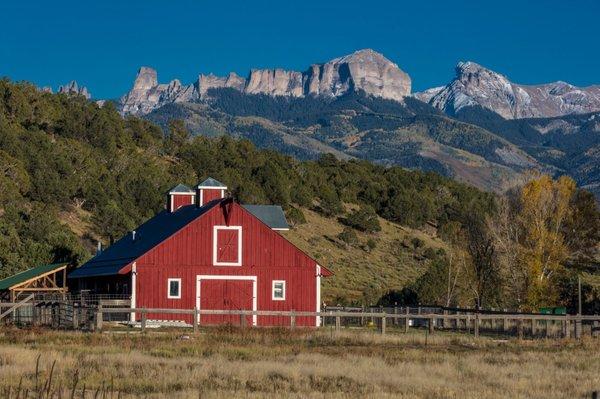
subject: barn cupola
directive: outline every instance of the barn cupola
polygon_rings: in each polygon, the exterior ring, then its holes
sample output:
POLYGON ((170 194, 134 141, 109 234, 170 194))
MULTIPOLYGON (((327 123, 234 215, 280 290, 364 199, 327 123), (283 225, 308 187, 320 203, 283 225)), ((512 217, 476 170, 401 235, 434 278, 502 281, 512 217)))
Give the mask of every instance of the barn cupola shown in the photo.
POLYGON ((183 206, 195 204, 195 195, 194 191, 187 186, 182 184, 178 184, 169 191, 167 197, 167 209, 169 212, 173 212, 183 206))
POLYGON ((197 189, 197 205, 200 207, 204 205, 213 200, 218 199, 224 198, 227 187, 222 183, 210 177, 198 184, 197 189))

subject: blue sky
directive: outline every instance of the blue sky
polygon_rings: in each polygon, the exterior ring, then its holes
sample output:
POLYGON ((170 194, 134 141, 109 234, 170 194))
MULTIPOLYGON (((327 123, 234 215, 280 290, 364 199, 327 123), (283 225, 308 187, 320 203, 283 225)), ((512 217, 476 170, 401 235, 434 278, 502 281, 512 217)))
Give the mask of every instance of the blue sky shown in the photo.
POLYGON ((561 80, 580 85, 600 84, 600 32, 597 27, 600 10, 600 1, 584 0, 426 1, 263 1, 156 1, 152 0, 52 1, 3 0, 0 4, 0 75, 54 87, 73 79, 87 86, 95 98, 116 98, 129 89, 139 66, 146 65, 157 69, 161 82, 179 77, 185 84, 194 81, 199 73, 225 74, 234 71, 245 76, 251 68, 280 67, 304 71, 311 63, 323 62, 362 48, 372 48, 381 52, 411 75, 414 91, 446 83, 453 76, 455 64, 461 60, 472 60, 504 74, 518 83, 538 83, 561 80))

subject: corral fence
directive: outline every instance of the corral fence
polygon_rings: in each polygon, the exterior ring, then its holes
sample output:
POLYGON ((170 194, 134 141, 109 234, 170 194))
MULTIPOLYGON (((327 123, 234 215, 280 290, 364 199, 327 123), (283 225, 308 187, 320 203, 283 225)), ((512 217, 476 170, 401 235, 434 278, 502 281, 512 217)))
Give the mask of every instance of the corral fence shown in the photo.
POLYGON ((41 325, 55 328, 100 331, 106 327, 105 323, 121 323, 137 327, 144 331, 148 328, 159 326, 187 327, 197 331, 200 326, 204 326, 201 321, 203 315, 215 315, 226 316, 230 324, 246 327, 250 327, 248 320, 253 316, 279 317, 281 326, 296 329, 298 318, 319 318, 321 327, 335 332, 347 329, 372 329, 384 334, 392 332, 408 333, 412 329, 419 329, 433 335, 436 331, 456 331, 472 334, 477 338, 481 335, 526 338, 580 338, 584 335, 600 337, 600 315, 559 315, 487 312, 426 307, 362 308, 329 308, 320 312, 176 309, 131 308, 127 299, 106 298, 95 298, 95 301, 80 302, 58 301, 25 301, 14 303, 0 303, 0 314, 4 315, 0 322, 6 321, 18 324, 41 325), (180 315, 192 320, 192 324, 182 323, 161 323, 147 318, 153 314, 180 315), (138 314, 137 321, 131 321, 129 316, 133 313, 138 314))

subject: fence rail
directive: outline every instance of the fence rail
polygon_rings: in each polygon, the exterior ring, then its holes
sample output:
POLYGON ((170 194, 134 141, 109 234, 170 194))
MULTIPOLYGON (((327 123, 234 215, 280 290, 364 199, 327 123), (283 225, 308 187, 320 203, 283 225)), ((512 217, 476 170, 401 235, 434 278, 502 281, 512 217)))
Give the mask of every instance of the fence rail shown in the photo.
POLYGON ((437 330, 468 332, 479 338, 481 333, 513 335, 522 338, 526 335, 533 338, 570 337, 580 338, 588 331, 591 336, 600 337, 600 315, 562 315, 459 312, 452 314, 445 311, 441 313, 432 308, 423 308, 416 312, 409 308, 394 308, 393 312, 380 311, 376 308, 364 309, 329 310, 318 312, 292 311, 211 310, 193 309, 130 308, 124 300, 107 300, 93 306, 56 302, 52 305, 42 304, 43 312, 39 311, 40 303, 0 303, 0 314, 4 308, 14 308, 19 305, 15 313, 31 317, 31 324, 45 324, 60 328, 80 328, 99 331, 103 329, 103 323, 109 321, 128 321, 132 313, 139 315, 139 325, 143 332, 149 325, 148 317, 157 314, 191 316, 191 326, 194 330, 198 329, 202 315, 239 316, 239 326, 247 326, 247 316, 273 316, 282 318, 282 326, 295 328, 299 317, 320 318, 322 327, 329 327, 338 331, 344 328, 357 327, 377 327, 382 334, 391 329, 407 332, 412 328, 420 328, 432 334, 437 330))

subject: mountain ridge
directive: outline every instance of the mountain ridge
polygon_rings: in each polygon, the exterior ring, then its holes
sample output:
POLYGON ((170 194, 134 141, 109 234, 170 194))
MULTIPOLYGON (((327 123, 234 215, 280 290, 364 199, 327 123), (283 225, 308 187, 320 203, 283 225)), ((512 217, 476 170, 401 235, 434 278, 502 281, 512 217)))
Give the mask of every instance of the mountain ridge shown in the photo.
POLYGON ((339 57, 322 64, 313 64, 303 72, 285 70, 280 68, 268 69, 251 69, 246 79, 232 72, 226 77, 221 77, 211 74, 200 74, 196 82, 184 86, 177 78, 166 84, 158 84, 157 71, 148 67, 141 67, 136 77, 133 88, 119 100, 121 111, 125 114, 144 115, 168 103, 188 102, 203 99, 208 91, 215 88, 232 88, 248 94, 264 94, 275 96, 305 97, 310 96, 337 97, 346 93, 359 90, 378 97, 400 101, 411 93, 411 81, 409 76, 396 65, 382 55, 370 49, 364 49, 345 56, 339 57))
POLYGON ((600 85, 593 85, 586 87, 578 87, 562 81, 533 85, 524 85, 511 82, 507 77, 482 66, 474 62, 469 61, 458 63, 456 67, 456 77, 444 87, 429 89, 412 95, 451 115, 455 114, 465 107, 478 105, 491 110, 497 113, 506 119, 514 119, 564 116, 562 115, 587 113, 600 110, 600 85))

